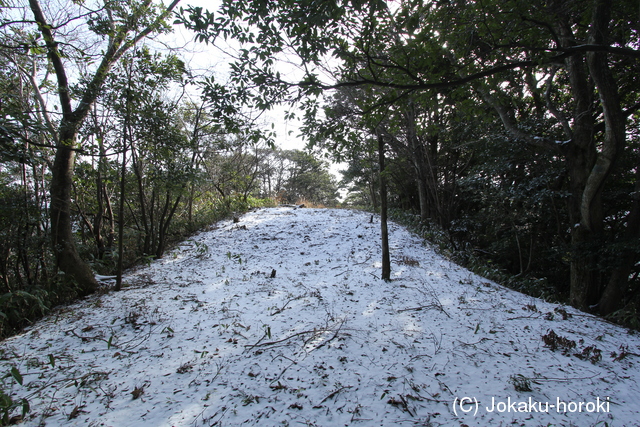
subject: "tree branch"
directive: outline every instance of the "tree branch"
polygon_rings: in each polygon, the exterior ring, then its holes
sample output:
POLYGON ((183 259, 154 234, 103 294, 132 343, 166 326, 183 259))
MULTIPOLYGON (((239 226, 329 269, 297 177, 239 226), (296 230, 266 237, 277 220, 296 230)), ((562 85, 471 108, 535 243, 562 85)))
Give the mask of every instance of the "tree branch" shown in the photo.
POLYGON ((561 124, 564 130, 565 134, 568 139, 573 139, 573 132, 570 125, 568 121, 555 107, 551 99, 551 92, 553 85, 553 80, 557 72, 558 66, 552 68, 553 69, 547 81, 547 88, 545 92, 545 98, 548 110, 561 124))
POLYGON ((324 90, 330 90, 344 87, 368 85, 398 89, 409 90, 433 90, 449 88, 462 85, 487 77, 493 76, 497 74, 515 69, 547 65, 560 64, 566 59, 579 54, 591 52, 600 52, 636 58, 640 59, 640 51, 626 48, 619 48, 605 45, 591 44, 586 44, 575 46, 547 50, 550 52, 561 52, 563 53, 546 58, 531 60, 518 61, 494 67, 457 79, 437 82, 409 84, 395 83, 391 81, 380 81, 361 77, 359 80, 340 82, 331 85, 323 84, 315 80, 307 81, 302 81, 294 85, 301 87, 315 87, 324 90))
POLYGON ((54 141, 56 145, 59 144, 58 134, 56 129, 47 111, 46 107, 46 103, 35 78, 35 60, 34 58, 33 71, 30 73, 28 72, 16 62, 13 62, 16 66, 26 77, 29 81, 34 91, 37 101, 41 108, 42 115, 54 141))
POLYGON ((38 0, 29 0, 30 7, 34 15, 34 18, 46 43, 48 56, 54 68, 58 83, 58 95, 60 99, 61 107, 64 115, 71 115, 72 111, 68 80, 62 59, 62 55, 58 48, 57 42, 54 39, 51 27, 47 22, 38 0))

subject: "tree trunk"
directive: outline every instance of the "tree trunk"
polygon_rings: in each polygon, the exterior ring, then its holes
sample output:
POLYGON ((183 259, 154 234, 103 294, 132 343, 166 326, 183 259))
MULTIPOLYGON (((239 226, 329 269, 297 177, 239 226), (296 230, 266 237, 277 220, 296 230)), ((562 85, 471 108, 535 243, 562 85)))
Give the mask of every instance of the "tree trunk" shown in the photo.
POLYGON ((428 199, 429 217, 436 219, 438 224, 442 226, 448 225, 444 218, 442 199, 439 194, 442 187, 439 180, 438 171, 438 133, 427 135, 426 140, 426 144, 420 146, 420 153, 423 159, 425 189, 428 199))
POLYGON ((426 221, 429 217, 429 208, 427 188, 427 177, 423 149, 417 137, 416 130, 415 105, 411 101, 404 112, 405 129, 409 152, 415 171, 415 179, 418 191, 418 195, 420 212, 420 217, 422 221, 426 221))
POLYGON ((114 242, 115 238, 115 222, 113 211, 113 207, 106 186, 104 188, 104 198, 106 205, 106 214, 109 221, 108 226, 107 236, 106 243, 106 247, 111 251, 113 251, 114 242))
POLYGON ((51 169, 52 174, 50 190, 51 199, 50 204, 51 231, 53 248, 58 268, 73 278, 78 283, 79 293, 82 297, 95 291, 98 285, 91 269, 80 257, 75 246, 73 232, 73 223, 71 213, 71 195, 73 180, 73 172, 77 139, 77 130, 88 113, 88 106, 84 104, 82 109, 72 111, 69 85, 61 54, 56 41, 37 0, 30 0, 30 7, 47 47, 48 57, 54 68, 58 84, 58 94, 62 110, 62 117, 58 130, 56 152, 54 162, 51 169))
POLYGON ((118 211, 118 256, 116 272, 116 278, 115 291, 120 291, 122 286, 123 265, 124 251, 124 216, 125 204, 126 182, 126 164, 127 142, 126 137, 123 146, 123 151, 120 182, 120 197, 118 211))
MULTIPOLYGON (((585 192, 586 203, 590 201, 591 194, 597 195, 601 192, 602 188, 625 144, 626 126, 626 119, 621 106, 618 88, 609 65, 608 54, 601 52, 591 52, 586 55, 590 74, 595 83, 602 107, 605 127, 605 133, 601 150, 589 178, 585 192)), ((608 314, 620 307, 622 297, 635 256, 628 252, 622 255, 622 265, 613 271, 607 286, 600 297, 598 307, 601 314, 608 314)), ((611 4, 603 0, 595 0, 594 14, 590 38, 590 44, 608 44, 609 22, 611 14, 611 4)), ((627 233, 631 236, 637 236, 640 221, 638 209, 638 200, 635 200, 632 209, 627 218, 627 233)), ((636 182, 636 190, 640 188, 636 182)))
POLYGON ((156 253, 156 259, 162 258, 162 257, 166 248, 168 230, 171 222, 179 205, 182 196, 179 194, 174 203, 172 208, 167 213, 166 211, 169 205, 170 195, 168 192, 167 197, 167 204, 165 209, 165 213, 163 213, 163 219, 159 227, 159 232, 160 234, 158 247, 156 253), (166 218, 164 217, 166 212, 166 218))
POLYGON ((73 223, 71 213, 71 194, 75 154, 73 149, 75 145, 75 128, 71 135, 60 133, 61 146, 57 149, 52 169, 52 175, 50 191, 51 196, 50 211, 52 240, 57 266, 60 270, 71 276, 78 284, 80 297, 93 293, 97 289, 98 285, 92 270, 80 257, 75 246, 73 232, 73 223))
MULTIPOLYGON (((141 162, 135 151, 135 148, 132 144, 131 149, 132 168, 136 177, 138 196, 140 207, 140 220, 142 223, 144 230, 144 239, 142 248, 142 252, 146 254, 150 253, 150 234, 151 236, 150 223, 147 213, 147 199, 145 195, 145 191, 141 168, 141 162)), ((154 209, 152 204, 150 209, 154 209)))
POLYGON ((391 269, 390 264, 390 253, 388 237, 387 214, 387 186, 385 170, 385 146, 383 137, 378 134, 378 144, 379 164, 380 174, 379 172, 380 186, 380 206, 381 228, 382 267, 382 279, 386 281, 390 280, 391 269))
POLYGON ((368 189, 371 200, 372 206, 374 210, 377 210, 379 206, 378 193, 375 183, 377 179, 379 182, 379 178, 375 176, 375 160, 372 155, 371 158, 367 158, 367 170, 369 174, 368 185, 368 189))
MULTIPOLYGON (((98 259, 104 259, 107 243, 105 243, 105 239, 103 231, 103 227, 105 216, 105 208, 110 208, 108 198, 106 187, 103 177, 107 175, 108 165, 107 154, 104 144, 105 138, 102 132, 97 139, 99 151, 98 167, 96 179, 96 195, 97 207, 96 214, 93 225, 93 233, 97 248, 97 255, 98 259)), ((97 118, 97 112, 93 111, 95 129, 100 129, 97 118)))
MULTIPOLYGON (((598 155, 594 137, 593 90, 589 82, 584 57, 577 55, 564 60, 574 100, 573 127, 572 139, 563 153, 566 160, 570 183, 570 196, 567 201, 570 221, 572 254, 570 264, 570 303, 579 309, 588 310, 590 306, 596 303, 599 285, 598 275, 594 268, 597 260, 593 245, 602 228, 601 186, 586 189, 598 155)), ((563 16, 559 24, 559 31, 562 47, 570 47, 575 45, 575 37, 568 17, 563 16)))
MULTIPOLYGON (((633 267, 637 261, 637 253, 634 249, 626 248, 620 255, 619 265, 613 271, 598 303, 598 310, 603 316, 612 313, 623 306, 625 293, 627 287, 629 282, 629 277, 633 267)), ((635 194, 632 208, 626 219, 627 224, 626 233, 626 237, 631 240, 640 238, 640 169, 637 169, 636 174, 635 194)))
MULTIPOLYGON (((79 257, 74 241, 71 208, 71 196, 77 138, 77 132, 87 116, 92 105, 98 96, 112 65, 133 45, 153 32, 157 27, 171 12, 176 6, 179 0, 175 0, 161 13, 153 18, 152 22, 145 28, 136 28, 137 23, 147 14, 149 8, 143 7, 134 14, 133 19, 126 19, 123 24, 117 24, 115 35, 110 38, 110 42, 89 82, 82 91, 76 110, 72 108, 71 90, 63 60, 64 56, 59 49, 59 44, 54 38, 52 27, 47 21, 38 0, 29 0, 29 5, 47 48, 47 55, 55 72, 62 116, 58 130, 55 159, 52 167, 50 212, 53 249, 55 254, 57 267, 77 281, 80 295, 86 295, 95 291, 98 285, 91 268, 79 257), (131 30, 136 30, 135 36, 127 39, 131 30)), ((116 27, 116 23, 110 23, 116 27)))
POLYGON ((102 156, 99 161, 100 163, 96 178, 96 196, 97 206, 96 213, 92 227, 97 250, 97 259, 104 259, 105 248, 105 244, 102 231, 104 214, 104 185, 102 177, 102 156))
POLYGON ((417 173, 416 180, 419 199, 420 215, 421 221, 427 221, 429 218, 429 210, 428 197, 425 183, 421 173, 417 173))
MULTIPOLYGON (((617 86, 610 68, 607 54, 603 52, 589 52, 587 56, 588 71, 595 84, 600 101, 605 125, 605 134, 599 151, 596 150, 593 135, 593 113, 590 109, 590 105, 584 105, 582 115, 590 118, 581 146, 588 147, 585 165, 577 165, 585 168, 579 172, 582 190, 580 194, 579 211, 579 222, 572 235, 577 244, 586 245, 589 255, 572 263, 572 272, 570 297, 572 304, 582 309, 590 308, 601 300, 602 292, 598 275, 595 269, 598 262, 598 256, 594 248, 603 231, 604 215, 601 198, 604 186, 625 144, 625 117, 622 111, 617 86)), ((595 0, 591 27, 590 44, 608 44, 608 29, 611 5, 605 0, 595 0)), ((609 310, 620 301, 613 302, 610 295, 603 301, 609 310)), ((620 278, 611 278, 619 282, 620 278)), ((578 124, 579 117, 575 116, 578 124)))

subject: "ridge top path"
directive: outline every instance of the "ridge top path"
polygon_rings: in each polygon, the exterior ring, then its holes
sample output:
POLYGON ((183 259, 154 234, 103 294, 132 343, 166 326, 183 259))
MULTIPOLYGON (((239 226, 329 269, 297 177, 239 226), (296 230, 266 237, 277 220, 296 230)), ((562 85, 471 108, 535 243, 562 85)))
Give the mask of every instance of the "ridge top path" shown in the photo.
POLYGON ((163 259, 128 274, 124 283, 131 285, 122 292, 98 295, 58 310, 19 335, 1 342, 3 372, 16 367, 24 378, 24 387, 5 379, 14 398, 28 397, 32 409, 24 425, 121 426, 249 426, 314 425, 319 426, 474 425, 591 425, 636 426, 640 392, 639 369, 640 340, 637 335, 580 312, 517 293, 468 272, 440 256, 405 229, 391 222, 392 282, 380 281, 379 220, 369 223, 371 213, 350 210, 271 208, 246 213, 238 223, 223 221, 191 238, 163 259), (542 339, 550 330, 576 347, 552 350, 542 339), (565 407, 542 411, 544 402, 565 407), (455 406, 464 398, 471 399, 467 405, 455 406))

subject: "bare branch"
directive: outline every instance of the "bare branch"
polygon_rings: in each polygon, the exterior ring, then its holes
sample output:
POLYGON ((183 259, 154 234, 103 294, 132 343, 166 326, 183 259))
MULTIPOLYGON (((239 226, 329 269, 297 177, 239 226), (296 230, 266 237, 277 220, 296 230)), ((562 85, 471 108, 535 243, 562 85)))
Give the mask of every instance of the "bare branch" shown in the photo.
POLYGON ((331 85, 323 84, 317 81, 303 81, 295 84, 300 87, 315 87, 325 90, 330 90, 344 87, 368 85, 398 89, 411 90, 435 90, 449 88, 462 85, 487 77, 493 76, 507 71, 530 67, 534 67, 557 64, 561 64, 563 60, 576 55, 591 52, 601 52, 640 59, 640 51, 626 48, 619 48, 605 45, 589 44, 547 50, 550 52, 563 52, 557 55, 542 59, 517 61, 490 68, 458 79, 436 82, 429 82, 413 84, 407 84, 397 83, 390 81, 380 81, 360 76, 359 80, 340 82, 331 85))

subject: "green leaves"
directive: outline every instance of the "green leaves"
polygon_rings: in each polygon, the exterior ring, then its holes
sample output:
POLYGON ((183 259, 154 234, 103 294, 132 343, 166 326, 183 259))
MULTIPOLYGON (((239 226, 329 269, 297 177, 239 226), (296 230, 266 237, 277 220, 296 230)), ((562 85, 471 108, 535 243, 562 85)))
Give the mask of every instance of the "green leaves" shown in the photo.
POLYGON ((23 378, 18 369, 15 366, 10 369, 10 374, 15 380, 19 385, 23 385, 23 378))

